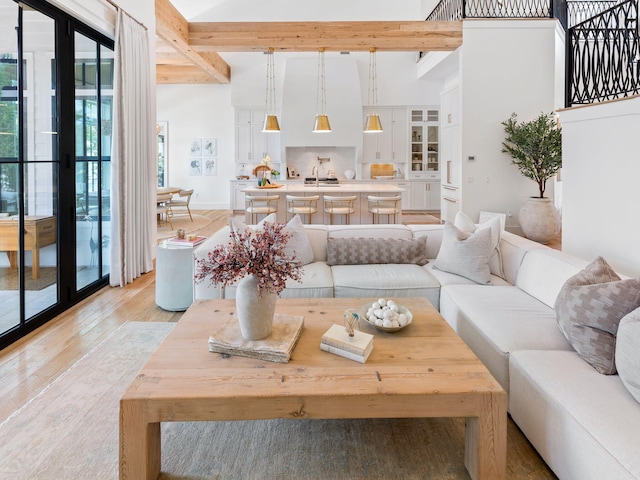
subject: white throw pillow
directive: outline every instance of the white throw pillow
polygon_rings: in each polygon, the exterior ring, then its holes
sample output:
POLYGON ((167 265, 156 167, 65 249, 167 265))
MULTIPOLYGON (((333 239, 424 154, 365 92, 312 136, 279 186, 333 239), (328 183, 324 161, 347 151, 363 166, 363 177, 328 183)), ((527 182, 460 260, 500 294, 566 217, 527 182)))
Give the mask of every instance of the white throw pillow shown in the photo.
POLYGON ((264 217, 257 225, 253 226, 248 225, 243 221, 236 217, 229 217, 229 225, 232 232, 239 233, 244 233, 248 228, 252 231, 261 230, 263 225, 266 223, 276 223, 276 214, 272 213, 264 217))
POLYGON ((491 274, 489 267, 489 260, 493 249, 492 245, 491 230, 486 228, 478 229, 475 233, 471 234, 462 231, 448 221, 443 228, 443 236, 439 253, 433 265, 437 269, 462 276, 480 284, 490 284, 491 274))
POLYGON ((635 399, 640 403, 640 308, 637 308, 623 317, 619 323, 616 337, 615 352, 615 362, 618 374, 624 385, 635 399))
POLYGON ((304 265, 311 263, 315 260, 315 257, 312 246, 300 217, 297 213, 285 226, 284 231, 292 234, 287 243, 285 250, 289 255, 293 255, 295 252, 296 259, 304 265))
POLYGON ((462 212, 458 212, 454 219, 454 224, 457 228, 466 233, 472 234, 478 230, 487 228, 491 230, 492 252, 489 263, 490 273, 505 279, 505 276, 503 269, 500 247, 500 238, 502 226, 500 217, 496 216, 480 224, 475 224, 467 215, 462 212))

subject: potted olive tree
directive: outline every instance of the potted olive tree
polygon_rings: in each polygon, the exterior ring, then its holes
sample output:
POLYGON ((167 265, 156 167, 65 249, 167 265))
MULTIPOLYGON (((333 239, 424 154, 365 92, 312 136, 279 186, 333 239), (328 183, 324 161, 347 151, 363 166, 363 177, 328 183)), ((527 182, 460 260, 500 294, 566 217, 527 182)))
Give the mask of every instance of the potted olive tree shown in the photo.
POLYGON ((536 182, 538 186, 539 195, 535 197, 530 197, 519 213, 519 222, 526 237, 538 242, 546 243, 558 233, 560 226, 559 214, 551 199, 544 196, 547 180, 554 176, 562 166, 562 156, 561 129, 557 124, 553 115, 541 113, 537 118, 528 122, 518 122, 515 112, 511 117, 502 123, 506 136, 503 142, 502 153, 508 153, 512 158, 512 164, 516 166, 522 174, 536 182))

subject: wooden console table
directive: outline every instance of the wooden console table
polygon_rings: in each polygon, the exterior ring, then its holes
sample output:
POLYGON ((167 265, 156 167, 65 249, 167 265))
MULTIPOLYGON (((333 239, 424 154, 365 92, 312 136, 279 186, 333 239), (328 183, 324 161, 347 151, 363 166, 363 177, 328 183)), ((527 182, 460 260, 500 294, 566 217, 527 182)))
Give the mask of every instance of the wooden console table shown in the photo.
MULTIPOLYGON (((56 217, 52 216, 24 216, 24 223, 25 227, 24 246, 25 250, 31 250, 32 254, 32 278, 35 279, 39 278, 39 249, 49 245, 55 244, 57 234, 56 221, 56 217)), ((19 245, 19 237, 18 232, 19 222, 17 217, 4 218, 0 220, 0 251, 7 252, 11 268, 17 268, 17 264, 19 245)))

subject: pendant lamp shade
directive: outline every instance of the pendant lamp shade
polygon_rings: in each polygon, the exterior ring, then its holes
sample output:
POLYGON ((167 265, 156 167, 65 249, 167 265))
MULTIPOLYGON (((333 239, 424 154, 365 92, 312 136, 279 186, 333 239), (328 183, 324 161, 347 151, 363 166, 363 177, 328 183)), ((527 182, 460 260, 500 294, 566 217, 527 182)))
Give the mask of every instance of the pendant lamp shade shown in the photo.
POLYGON ((378 133, 383 131, 382 125, 380 119, 377 109, 377 78, 376 55, 376 48, 372 47, 370 50, 369 73, 368 98, 368 103, 372 108, 372 112, 367 116, 365 124, 364 133, 378 133))
POLYGON ((318 74, 317 91, 316 112, 313 133, 326 133, 331 132, 331 128, 328 117, 325 112, 326 104, 325 72, 324 53, 325 49, 320 47, 318 58, 318 74))
POLYGON ((262 131, 267 133, 280 131, 280 126, 276 114, 275 86, 274 61, 274 48, 270 48, 265 54, 267 55, 267 74, 266 83, 265 106, 265 118, 262 131))

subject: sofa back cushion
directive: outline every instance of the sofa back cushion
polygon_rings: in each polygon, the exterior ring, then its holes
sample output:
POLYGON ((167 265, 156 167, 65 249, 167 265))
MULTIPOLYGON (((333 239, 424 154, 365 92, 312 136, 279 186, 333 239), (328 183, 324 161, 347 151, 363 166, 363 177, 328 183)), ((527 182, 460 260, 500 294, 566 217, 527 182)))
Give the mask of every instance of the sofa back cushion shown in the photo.
POLYGON ((637 401, 640 402, 640 308, 638 308, 628 314, 620 321, 617 333, 615 353, 615 361, 619 376, 626 388, 637 401))
POLYGON ((442 242, 443 232, 443 224, 418 224, 414 225, 407 225, 412 232, 414 238, 427 237, 427 255, 429 259, 435 259, 437 256, 442 242))
POLYGON ((526 253, 517 274, 516 284, 519 288, 553 309, 558 294, 568 278, 578 273, 588 262, 552 249, 545 248, 538 250, 531 250, 526 253))
POLYGON ((314 253, 315 261, 326 261, 327 257, 327 228, 325 225, 313 224, 305 224, 304 227, 314 253))
POLYGON ((361 225, 337 225, 327 226, 328 237, 333 238, 384 238, 407 239, 413 238, 413 233, 407 226, 399 224, 381 224, 379 225, 363 224, 361 225))
POLYGON ((413 239, 377 238, 327 238, 327 264, 331 266, 336 265, 392 264, 411 264, 424 265, 428 263, 427 252, 427 237, 413 239))
POLYGON ((549 247, 525 238, 507 231, 501 232, 500 246, 504 275, 504 279, 508 281, 511 285, 515 285, 520 267, 525 256, 528 251, 549 249, 549 247))

